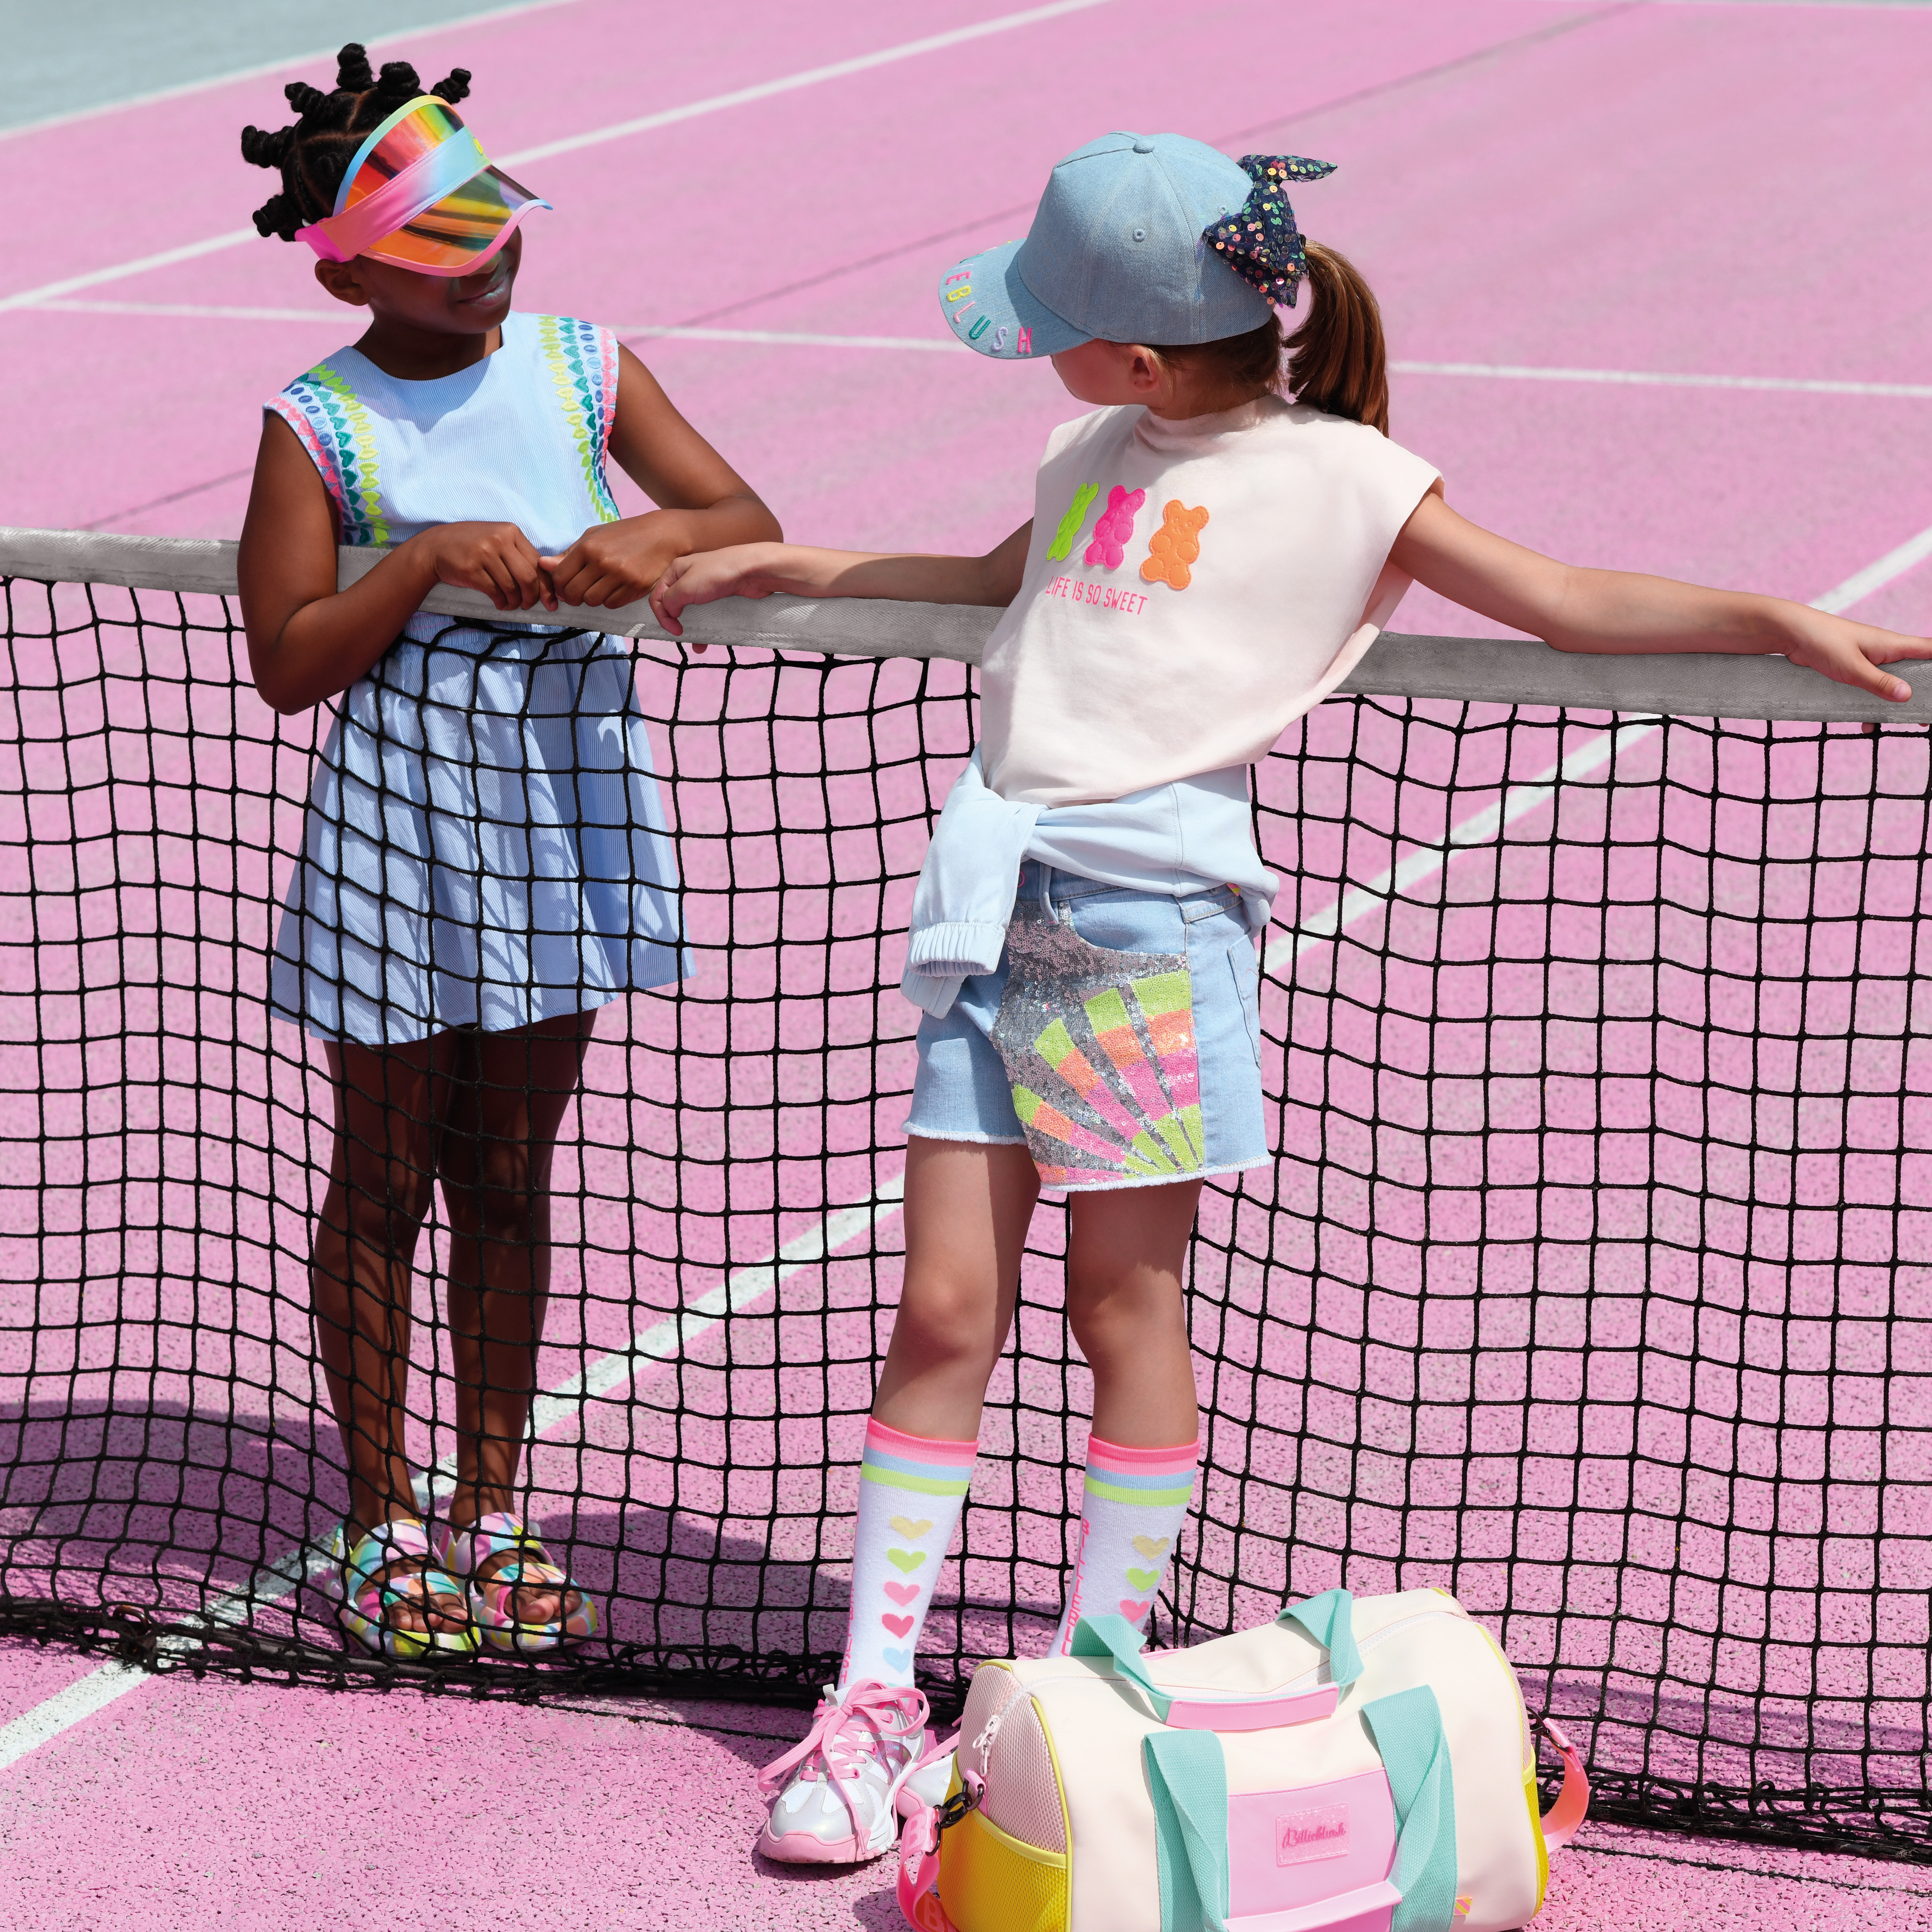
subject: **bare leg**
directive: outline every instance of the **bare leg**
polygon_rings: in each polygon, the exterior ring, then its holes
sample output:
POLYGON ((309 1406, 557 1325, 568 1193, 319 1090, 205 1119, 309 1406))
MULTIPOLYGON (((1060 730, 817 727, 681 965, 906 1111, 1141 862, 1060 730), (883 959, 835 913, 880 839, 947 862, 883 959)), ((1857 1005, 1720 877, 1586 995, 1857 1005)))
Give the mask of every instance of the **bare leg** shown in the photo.
MULTIPOLYGON (((404 1444, 414 1252, 433 1186, 434 1146, 432 1066, 446 1035, 391 1050, 330 1042, 326 1050, 335 1100, 336 1126, 329 1182, 314 1239, 310 1288, 318 1348, 349 1466, 350 1504, 344 1532, 350 1549, 369 1530, 395 1519, 418 1516, 404 1444)), ((439 1598, 428 1612, 430 1625, 460 1630, 469 1621, 460 1598, 439 1598)), ((386 1614, 398 1628, 426 1628, 419 1592, 417 1601, 392 1604, 386 1614)), ((389 1579, 422 1567, 415 1559, 388 1566, 376 1575, 389 1579)))
MULTIPOLYGON (((448 1518, 458 1527, 514 1507, 518 1466, 529 1421, 550 1278, 550 1175, 557 1133, 579 1079, 595 1012, 582 1012, 499 1034, 467 1032, 438 1084, 438 1117, 442 1124, 438 1158, 452 1227, 448 1310, 457 1387, 458 1480, 448 1518)), ((562 1615, 557 1589, 532 1586, 515 1591, 512 1612, 521 1622, 544 1624, 562 1615)))
POLYGON ((1024 1237, 1039 1193, 1038 1172, 1027 1148, 914 1138, 909 1138, 904 1197, 908 1251, 901 1302, 872 1412, 880 1421, 916 1436, 963 1442, 976 1438, 986 1386, 1012 1322, 1024 1237))
POLYGON ((1095 1378, 1094 1432, 1121 1447, 1166 1447, 1190 1442, 1198 1433, 1198 1410, 1182 1288, 1183 1270, 1202 1184, 1198 1181, 1073 1194, 1070 1204, 1066 1284, 1069 1323, 1095 1378))

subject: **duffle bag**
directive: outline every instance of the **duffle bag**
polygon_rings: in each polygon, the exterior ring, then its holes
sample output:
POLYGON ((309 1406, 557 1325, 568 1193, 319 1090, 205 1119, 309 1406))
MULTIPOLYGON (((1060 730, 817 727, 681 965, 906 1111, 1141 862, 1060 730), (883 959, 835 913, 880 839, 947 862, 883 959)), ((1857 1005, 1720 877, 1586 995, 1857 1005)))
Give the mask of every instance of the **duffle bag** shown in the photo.
POLYGON ((1535 1746, 1515 1672, 1486 1630, 1444 1591, 1421 1589, 1358 1600, 1340 1589, 1292 1605, 1270 1624, 1180 1651, 1144 1655, 1132 1625, 1112 1615, 1083 1619, 1066 1658, 981 1664, 965 1703, 950 1795, 943 1808, 917 1808, 904 1826, 898 1882, 901 1908, 918 1932, 1502 1932, 1526 1924, 1541 1908, 1550 1850, 1568 1842, 1586 1812, 1589 1789, 1580 1756, 1552 1724, 1545 1726, 1564 1759, 1564 1783, 1550 1814, 1539 1815, 1535 1746))

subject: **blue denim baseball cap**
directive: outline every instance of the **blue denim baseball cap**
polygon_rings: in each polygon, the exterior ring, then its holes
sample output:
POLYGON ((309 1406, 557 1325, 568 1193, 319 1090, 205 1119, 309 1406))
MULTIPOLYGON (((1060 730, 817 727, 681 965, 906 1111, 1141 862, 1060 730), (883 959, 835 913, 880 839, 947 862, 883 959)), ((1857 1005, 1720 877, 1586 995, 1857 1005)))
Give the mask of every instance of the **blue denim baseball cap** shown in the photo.
POLYGON ((1201 344, 1244 333, 1260 326, 1272 313, 1270 303, 1203 241, 1204 232, 1241 212, 1255 184, 1239 164, 1205 144, 1179 135, 1111 133, 1085 145, 1055 165, 1027 237, 962 260, 939 284, 940 302, 955 337, 981 354, 1004 360, 1046 357, 1094 339, 1160 346, 1201 344))

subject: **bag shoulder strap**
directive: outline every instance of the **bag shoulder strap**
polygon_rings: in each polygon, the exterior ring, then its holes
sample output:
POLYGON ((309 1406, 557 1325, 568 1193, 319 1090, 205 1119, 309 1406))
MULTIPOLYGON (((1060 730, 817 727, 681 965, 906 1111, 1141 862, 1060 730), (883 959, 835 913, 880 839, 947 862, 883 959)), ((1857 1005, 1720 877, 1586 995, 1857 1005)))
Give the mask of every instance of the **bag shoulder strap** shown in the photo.
POLYGON ((1229 1903, 1228 1805, 1226 1764, 1220 1739, 1210 1732, 1183 1731, 1149 1733, 1143 1740, 1143 1758, 1150 1794, 1156 1831, 1161 1932, 1226 1932, 1229 1903))
POLYGON ((1371 1701, 1360 1712, 1388 1774, 1396 1819, 1399 1842, 1389 1882, 1402 1895, 1391 1917, 1390 1932, 1449 1932, 1454 1922, 1458 1874, 1454 1781, 1448 1743, 1436 1694, 1427 1685, 1420 1685, 1371 1701))

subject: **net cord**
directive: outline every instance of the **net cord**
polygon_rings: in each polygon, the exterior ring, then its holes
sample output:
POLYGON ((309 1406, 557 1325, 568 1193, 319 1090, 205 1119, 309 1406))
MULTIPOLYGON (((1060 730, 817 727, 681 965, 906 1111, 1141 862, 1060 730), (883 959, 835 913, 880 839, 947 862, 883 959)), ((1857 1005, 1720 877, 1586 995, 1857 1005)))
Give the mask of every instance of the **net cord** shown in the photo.
MULTIPOLYGON (((1335 688, 1341 694, 1552 706, 1570 710, 1711 718, 1932 724, 1932 676, 1922 680, 1910 700, 1898 704, 1831 681, 1777 656, 1714 653, 1572 653, 1529 638, 1441 637, 1384 632, 1335 688)), ((762 600, 733 599, 690 610, 683 620, 690 640, 713 645, 867 658, 942 658, 977 665, 1000 613, 986 607, 774 596, 762 600)), ((73 584, 104 584, 173 592, 230 596, 236 592, 236 542, 0 527, 0 575, 73 584)), ((525 622, 561 623, 628 638, 674 644, 642 601, 608 610, 571 606, 529 615, 525 622)), ((444 586, 430 594, 422 608, 438 615, 516 623, 480 592, 444 586)), ((338 589, 348 589, 389 554, 386 549, 344 546, 339 551, 338 589)))

